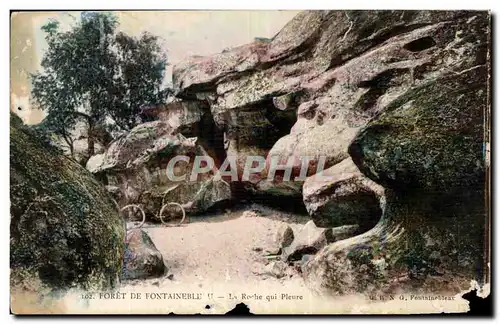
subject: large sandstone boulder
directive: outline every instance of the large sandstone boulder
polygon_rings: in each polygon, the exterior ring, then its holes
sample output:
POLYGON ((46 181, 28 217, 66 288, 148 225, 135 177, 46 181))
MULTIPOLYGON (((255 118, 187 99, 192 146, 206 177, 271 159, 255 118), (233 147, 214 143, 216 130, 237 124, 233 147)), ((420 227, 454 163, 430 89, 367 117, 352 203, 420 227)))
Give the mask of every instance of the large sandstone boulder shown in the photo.
POLYGON ((126 280, 155 278, 165 274, 167 270, 161 254, 156 247, 147 233, 140 229, 132 229, 127 231, 125 245, 124 263, 123 264, 122 278, 126 280))
POLYGON ((199 174, 195 179, 191 179, 196 156, 209 156, 204 148, 197 143, 197 138, 186 138, 163 119, 139 125, 126 134, 111 143, 105 154, 91 158, 86 167, 102 179, 107 185, 119 188, 121 194, 113 196, 122 198, 118 202, 119 206, 124 206, 130 204, 140 204, 149 220, 159 221, 159 213, 164 203, 174 202, 186 205, 187 212, 197 213, 202 212, 217 204, 231 199, 231 192, 227 183, 221 180, 217 181, 214 177, 214 170, 199 174), (173 167, 168 165, 172 159, 180 155, 187 156, 188 161, 178 161, 173 167))
POLYGON ((194 133, 200 122, 204 113, 204 109, 199 102, 189 101, 175 101, 162 105, 154 105, 145 107, 141 109, 141 115, 157 120, 163 121, 167 124, 174 130, 185 135, 188 133, 194 133))
MULTIPOLYGON (((328 246, 306 265, 306 279, 329 292, 343 293, 382 286, 388 282, 377 278, 386 278, 392 263, 385 267, 384 258, 371 253, 381 249, 372 242, 377 241, 388 246, 390 257, 405 264, 401 273, 391 273, 396 279, 406 274, 414 280, 416 269, 431 269, 430 264, 445 263, 449 276, 467 272, 475 266, 482 268, 476 259, 463 258, 460 266, 450 267, 458 255, 450 256, 448 252, 462 249, 448 249, 451 235, 446 228, 440 229, 440 220, 430 226, 425 219, 433 214, 445 224, 446 215, 479 215, 474 219, 480 223, 484 221, 484 202, 480 197, 484 187, 483 126, 488 86, 486 80, 490 34, 490 18, 487 12, 473 11, 310 11, 299 14, 269 42, 257 41, 211 57, 196 57, 174 67, 174 86, 179 97, 206 101, 217 124, 223 127, 231 124, 230 116, 242 111, 266 111, 266 119, 270 111, 293 112, 297 119, 288 134, 279 138, 268 153, 266 167, 275 159, 281 164, 290 163, 293 168, 293 176, 299 176, 304 156, 311 160, 306 176, 312 176, 322 168, 334 173, 341 167, 337 165, 351 156, 364 177, 356 170, 344 175, 338 174, 333 186, 328 182, 315 184, 309 181, 305 187, 305 202, 312 214, 319 214, 344 215, 357 220, 363 217, 374 222, 380 214, 376 201, 381 196, 372 188, 366 190, 367 177, 383 186, 387 193, 385 214, 373 230, 357 238, 328 246), (432 260, 422 254, 422 245, 413 239, 433 236, 435 230, 447 256, 438 262, 434 252, 432 260), (405 220, 387 227, 394 215, 405 220), (395 253, 391 241, 406 246, 395 253), (460 207, 439 208, 438 203, 448 206, 448 202, 460 207), (345 250, 349 260, 339 252, 345 250), (408 238, 407 243, 395 238, 408 238), (344 203, 352 198, 354 203, 344 203)), ((478 236, 484 224, 476 224, 464 239, 470 243, 470 252, 482 246, 482 238, 478 236)), ((455 224, 465 231, 468 227, 457 218, 455 224)), ((468 273, 466 277, 479 277, 468 273)), ((270 136, 267 144, 275 139, 270 136)))
POLYGON ((476 56, 470 54, 476 51, 483 51, 480 44, 473 41, 474 35, 479 32, 474 22, 470 29, 465 28, 469 19, 479 21, 480 17, 473 18, 475 14, 470 12, 416 11, 411 12, 369 11, 365 12, 332 12, 326 15, 332 18, 326 20, 315 48, 324 57, 329 59, 330 65, 325 72, 306 79, 293 89, 297 94, 295 100, 298 105, 298 119, 288 136, 280 139, 270 152, 268 156, 279 156, 283 159, 304 156, 313 156, 317 162, 324 155, 326 168, 339 162, 347 157, 347 147, 359 130, 376 115, 394 98, 404 93, 409 87, 413 87, 454 71, 460 71, 476 65, 476 56), (329 37, 329 40, 320 41, 324 37, 329 37))
POLYGON ((224 132, 218 128, 210 112, 209 106, 203 101, 175 101, 164 104, 147 106, 142 108, 141 115, 148 119, 151 119, 163 122, 170 127, 173 133, 179 133, 186 137, 197 137, 199 146, 200 144, 214 160, 217 167, 220 167, 225 157, 224 144, 224 132))
POLYGON ((167 123, 163 121, 154 121, 138 125, 127 133, 121 136, 111 143, 102 159, 101 165, 93 168, 93 172, 97 173, 111 169, 120 170, 132 169, 141 166, 146 163, 151 159, 157 156, 160 152, 171 151, 175 148, 184 146, 188 148, 194 147, 194 140, 188 139, 179 134, 174 134, 174 129, 167 123))
POLYGON ((346 225, 358 225, 363 231, 372 228, 379 220, 382 214, 381 201, 383 197, 383 188, 369 179, 363 176, 351 159, 348 158, 332 167, 307 178, 303 187, 303 195, 304 203, 315 224, 319 227, 334 227, 346 225))
MULTIPOLYGON (((487 271, 483 257, 485 217, 484 195, 485 175, 485 117, 488 107, 489 43, 491 36, 489 12, 473 11, 313 11, 300 13, 269 42, 254 42, 212 57, 197 57, 174 67, 174 86, 180 98, 207 101, 215 122, 223 128, 231 124, 230 116, 242 111, 266 111, 265 118, 272 112, 293 112, 298 118, 288 134, 279 138, 267 155, 267 166, 272 161, 291 162, 294 176, 299 176, 303 157, 312 158, 307 176, 315 175, 320 167, 333 168, 350 156, 363 175, 384 187, 386 203, 384 213, 376 226, 363 234, 328 245, 303 263, 304 277, 312 289, 331 294, 346 294, 376 290, 390 291, 394 288, 430 291, 458 291, 468 288, 471 277, 481 281, 487 271)), ((368 205, 365 198, 357 209, 328 204, 328 200, 379 196, 373 188, 361 196, 363 177, 354 171, 338 183, 340 192, 328 193, 329 183, 319 184, 319 192, 309 182, 305 200, 313 213, 325 206, 358 219, 375 208, 375 198, 368 205), (321 193, 326 193, 327 199, 323 200, 321 193)))
POLYGON ((125 228, 116 208, 103 186, 92 175, 76 162, 64 156, 53 147, 42 141, 23 125, 17 117, 11 117, 10 134, 10 252, 11 286, 41 291, 46 289, 59 291, 71 288, 80 288, 88 291, 111 289, 118 283, 122 263, 125 228))
MULTIPOLYGON (((309 11, 300 13, 269 42, 256 41, 210 57, 194 57, 173 67, 173 84, 179 97, 206 101, 209 105, 214 118, 220 126, 231 124, 231 116, 241 111, 282 112, 291 111, 298 117, 288 135, 280 138, 268 153, 268 159, 275 157, 284 162, 293 159, 294 175, 298 175, 300 167, 300 157, 308 156, 312 158, 309 176, 314 174, 318 165, 324 162, 326 168, 335 165, 348 157, 347 148, 360 129, 387 106, 389 102, 409 89, 450 73, 461 71, 479 64, 486 48, 475 36, 483 31, 484 13, 461 11, 309 11)), ((268 137, 266 144, 272 143, 276 138, 268 137)))
MULTIPOLYGON (((485 279, 487 256, 484 249, 486 216, 485 203, 485 183, 484 120, 488 105, 488 71, 484 52, 473 53, 477 66, 441 77, 408 91, 391 102, 383 113, 358 135, 349 148, 353 160, 363 173, 386 188, 386 209, 381 221, 371 230, 359 236, 326 247, 307 263, 304 268, 305 277, 310 287, 318 291, 339 294, 376 290, 389 291, 394 288, 427 291, 449 291, 458 292, 467 288, 471 279, 481 282, 485 279)), ((485 15, 476 18, 476 28, 482 25, 484 29, 477 29, 476 38, 468 40, 474 44, 484 43, 488 22, 485 15)))

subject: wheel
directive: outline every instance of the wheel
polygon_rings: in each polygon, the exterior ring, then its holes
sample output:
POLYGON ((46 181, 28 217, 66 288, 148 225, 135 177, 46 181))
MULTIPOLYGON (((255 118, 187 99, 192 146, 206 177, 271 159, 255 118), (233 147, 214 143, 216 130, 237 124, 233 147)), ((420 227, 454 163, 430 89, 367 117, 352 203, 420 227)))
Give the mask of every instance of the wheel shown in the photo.
MULTIPOLYGON (((138 205, 134 204, 129 204, 131 205, 127 205, 122 208, 121 208, 120 212, 122 212, 127 209, 131 208, 135 208, 135 210, 139 209, 141 213, 142 217, 142 219, 139 225, 134 228, 140 228, 144 225, 146 218, 145 214, 142 208, 138 205)), ((138 213, 136 212, 132 215, 136 215, 138 213)))
MULTIPOLYGON (((170 202, 168 203, 163 205, 159 213, 159 215, 160 219, 163 224, 168 225, 168 224, 164 219, 163 212, 164 212, 166 207, 171 206, 177 206, 181 208, 182 214, 182 218, 178 224, 180 225, 181 224, 184 222, 186 215, 185 211, 182 205, 179 204, 174 202, 170 202)), ((171 216, 166 219, 171 218, 172 218, 172 216, 171 216)))

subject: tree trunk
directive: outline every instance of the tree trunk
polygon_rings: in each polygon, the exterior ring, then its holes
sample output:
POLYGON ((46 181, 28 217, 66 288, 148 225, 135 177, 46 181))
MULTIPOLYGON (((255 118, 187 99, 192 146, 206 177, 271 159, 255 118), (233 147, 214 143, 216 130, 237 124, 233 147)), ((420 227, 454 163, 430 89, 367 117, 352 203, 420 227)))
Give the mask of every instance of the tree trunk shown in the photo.
POLYGON ((94 155, 95 155, 95 139, 94 128, 94 124, 89 121, 89 124, 87 136, 87 142, 88 146, 87 151, 87 157, 82 162, 84 166, 85 166, 88 160, 94 155))
POLYGON ((69 148, 71 157, 74 159, 75 158, 74 153, 74 149, 73 140, 72 140, 70 135, 66 134, 62 134, 63 138, 66 142, 69 148))
POLYGON ((93 156, 95 153, 95 141, 93 131, 91 133, 91 128, 89 128, 88 139, 88 151, 87 151, 89 158, 93 156))

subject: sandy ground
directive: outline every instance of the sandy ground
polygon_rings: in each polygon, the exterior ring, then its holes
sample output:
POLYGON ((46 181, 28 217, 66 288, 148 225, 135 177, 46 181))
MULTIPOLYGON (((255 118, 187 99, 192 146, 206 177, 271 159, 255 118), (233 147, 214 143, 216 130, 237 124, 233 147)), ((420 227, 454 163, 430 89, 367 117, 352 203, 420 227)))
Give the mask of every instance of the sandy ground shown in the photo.
MULTIPOLYGON (((178 227, 168 227, 151 224, 145 224, 143 228, 149 235, 157 248, 162 253, 168 272, 164 277, 146 280, 135 280, 122 283, 120 293, 143 292, 141 301, 124 299, 121 303, 129 312, 168 313, 172 311, 176 313, 224 313, 234 308, 236 304, 243 302, 254 312, 264 304, 264 313, 293 312, 298 301, 302 303, 311 295, 299 273, 279 279, 271 275, 262 274, 266 264, 265 251, 276 247, 275 234, 285 222, 296 231, 311 218, 278 211, 258 205, 251 205, 216 215, 207 215, 188 218, 188 223, 178 227), (185 299, 177 300, 164 300, 165 295, 154 295, 157 293, 193 293, 195 297, 200 296, 200 300, 185 299), (248 210, 258 210, 257 216, 249 216, 248 210)), ((99 298, 99 303, 89 308, 110 309, 111 303, 116 306, 118 301, 99 298)))
MULTIPOLYGON (((175 281, 186 282, 197 282, 201 285, 222 280, 229 284, 233 283, 238 284, 264 280, 277 281, 285 285, 282 280, 255 275, 252 270, 265 262, 264 250, 276 247, 275 236, 280 226, 286 222, 293 228, 298 228, 303 225, 291 221, 287 214, 275 214, 258 217, 248 217, 241 211, 230 212, 220 216, 191 218, 186 226, 178 227, 154 227, 145 229, 164 258, 167 266, 175 281)), ((308 218, 303 218, 302 224, 306 222, 308 218)))
POLYGON ((162 254, 169 272, 161 278, 123 282, 116 291, 98 293, 72 292, 60 300, 43 302, 30 296, 18 296, 23 307, 16 312, 39 313, 114 314, 223 314, 235 308, 237 304, 244 303, 253 314, 384 314, 462 312, 468 309, 467 301, 458 299, 451 301, 415 301, 404 295, 408 300, 402 300, 400 296, 393 296, 394 300, 372 300, 362 295, 330 297, 314 295, 305 285, 299 273, 279 279, 269 275, 258 274, 265 265, 264 250, 275 247, 275 233, 283 223, 289 224, 295 231, 305 224, 309 218, 258 206, 248 206, 239 210, 230 211, 223 214, 189 218, 187 225, 176 227, 168 227, 146 224, 143 228, 150 236, 157 248, 162 254), (242 216, 243 212, 252 208, 260 210, 261 217, 242 216))

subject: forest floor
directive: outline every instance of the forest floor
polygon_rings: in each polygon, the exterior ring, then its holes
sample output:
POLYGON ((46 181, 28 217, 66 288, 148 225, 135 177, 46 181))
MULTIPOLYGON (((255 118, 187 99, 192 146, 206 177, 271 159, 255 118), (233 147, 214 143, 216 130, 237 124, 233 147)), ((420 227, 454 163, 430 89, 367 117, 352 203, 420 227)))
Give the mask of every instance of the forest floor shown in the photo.
POLYGON ((278 299, 310 294, 298 273, 280 278, 263 274, 265 266, 269 261, 265 256, 267 250, 276 249, 275 234, 285 222, 295 230, 311 219, 307 216, 279 211, 258 205, 236 207, 221 214, 197 216, 188 216, 186 224, 174 227, 151 224, 145 224, 143 228, 151 238, 157 249, 162 253, 168 272, 161 278, 145 280, 136 280, 123 283, 123 291, 128 289, 132 291, 153 289, 154 291, 177 292, 194 292, 201 293, 206 297, 212 296, 208 302, 202 303, 200 311, 204 313, 216 312, 226 309, 225 305, 249 301, 260 301, 259 296, 262 296, 262 301, 266 302, 269 295, 269 305, 277 305, 278 299), (270 299, 276 296, 276 301, 270 299))
POLYGON ((101 297, 83 301, 77 295, 64 301, 64 312, 70 313, 155 314, 223 314, 236 309, 258 314, 325 314, 374 313, 378 314, 403 313, 431 313, 443 311, 443 307, 450 312, 462 312, 467 310, 467 302, 463 300, 453 303, 421 301, 409 303, 400 300, 400 296, 372 299, 365 295, 337 296, 318 296, 308 289, 300 274, 290 266, 287 276, 278 278, 265 272, 267 262, 266 250, 276 249, 275 234, 285 222, 295 231, 311 219, 304 215, 280 211, 259 205, 238 206, 219 214, 188 217, 185 224, 173 227, 147 223, 142 227, 151 238, 157 249, 161 252, 168 270, 163 277, 144 280, 123 281, 112 298, 101 297))

